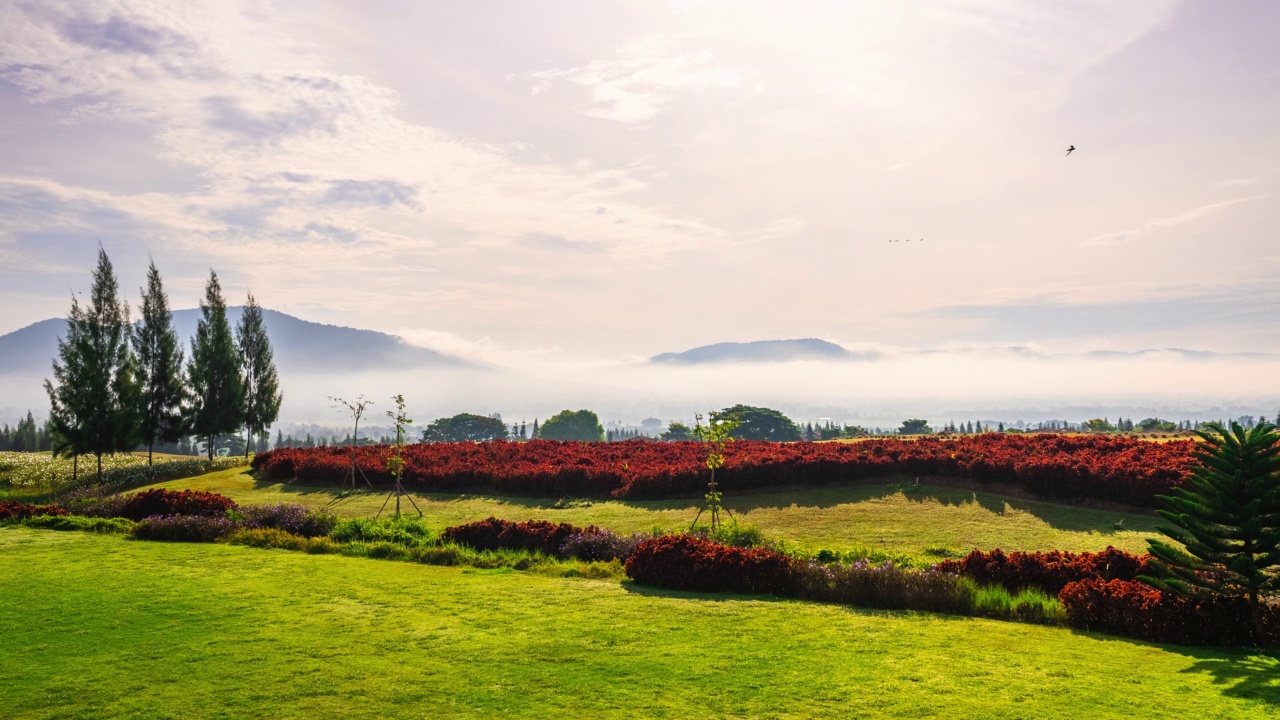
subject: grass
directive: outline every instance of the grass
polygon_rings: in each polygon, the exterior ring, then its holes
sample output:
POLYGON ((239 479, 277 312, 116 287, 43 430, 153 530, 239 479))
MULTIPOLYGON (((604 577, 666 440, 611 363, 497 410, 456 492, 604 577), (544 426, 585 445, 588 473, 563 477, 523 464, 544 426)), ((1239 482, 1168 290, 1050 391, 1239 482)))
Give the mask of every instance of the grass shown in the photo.
POLYGON ((1280 707, 1280 663, 1275 656, 1157 646, 1040 626, 909 613, 872 612, 808 603, 653 592, 612 582, 554 578, 508 571, 481 571, 237 547, 136 542, 113 536, 0 528, 0 677, 6 717, 258 717, 395 717, 1099 717, 1196 716, 1230 718, 1273 717, 1280 707))
MULTIPOLYGON (((961 555, 974 548, 1016 550, 1101 550, 1109 544, 1133 553, 1145 552, 1147 537, 1154 537, 1155 516, 1014 499, 994 494, 934 486, 891 483, 737 495, 727 492, 725 500, 739 521, 760 528, 768 537, 798 544, 802 549, 847 551, 863 548, 933 559, 961 555)), ((661 501, 609 501, 537 499, 477 495, 433 494, 415 497, 430 521, 442 527, 494 516, 510 520, 546 519, 584 526, 593 524, 620 532, 687 527, 698 512, 698 502, 690 499, 661 501)), ((225 494, 240 503, 297 503, 313 507, 327 507, 342 517, 366 517, 375 514, 387 495, 365 491, 340 499, 335 489, 256 481, 245 469, 233 469, 155 486, 207 490, 225 494)))

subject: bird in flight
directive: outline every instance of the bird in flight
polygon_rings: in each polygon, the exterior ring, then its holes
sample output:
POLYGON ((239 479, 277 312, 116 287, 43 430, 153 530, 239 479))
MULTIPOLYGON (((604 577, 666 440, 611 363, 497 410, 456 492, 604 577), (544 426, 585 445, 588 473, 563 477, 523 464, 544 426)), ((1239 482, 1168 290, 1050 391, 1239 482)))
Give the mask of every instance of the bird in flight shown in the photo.
POLYGON ((1073 151, 1076 149, 1074 145, 1072 143, 1067 150, 1066 154, 1068 157, 1071 153, 1073 151))

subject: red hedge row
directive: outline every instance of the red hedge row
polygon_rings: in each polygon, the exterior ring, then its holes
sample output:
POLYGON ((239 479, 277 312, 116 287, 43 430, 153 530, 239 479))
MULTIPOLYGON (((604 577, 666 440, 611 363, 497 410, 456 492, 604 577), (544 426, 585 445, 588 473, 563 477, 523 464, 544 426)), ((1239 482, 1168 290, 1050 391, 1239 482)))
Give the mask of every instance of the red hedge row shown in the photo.
MULTIPOLYGON (((725 451, 725 467, 716 475, 726 489, 739 490, 774 486, 846 483, 897 475, 919 476, 936 475, 1018 485, 1045 496, 1088 497, 1140 505, 1152 505, 1156 496, 1183 482, 1192 463, 1192 440, 1158 443, 1125 437, 989 433, 952 439, 875 439, 851 443, 775 443, 751 441, 730 442, 725 451)), ((547 441, 499 442, 415 445, 404 448, 404 483, 423 490, 462 490, 488 487, 506 493, 539 496, 608 496, 634 498, 658 498, 701 493, 707 481, 706 446, 695 442, 664 443, 652 442, 587 443, 547 441)), ((391 481, 385 465, 391 450, 387 446, 302 448, 283 448, 256 455, 252 467, 271 479, 340 483, 354 456, 357 464, 373 480, 391 481)))
POLYGON ((215 517, 224 516, 227 511, 238 507, 230 498, 211 492, 191 490, 175 491, 164 489, 154 489, 128 496, 123 508, 119 512, 119 516, 137 521, 147 517, 158 516, 196 516, 215 517))
POLYGON ((787 596, 793 594, 795 582, 791 558, 766 549, 746 549, 727 546, 695 536, 681 535, 665 535, 641 542, 625 563, 627 576, 639 583, 673 589, 700 592, 723 592, 787 596))
POLYGON ((1090 579, 1132 581, 1139 575, 1148 573, 1146 562, 1150 555, 1135 556, 1108 546, 1104 551, 1096 553, 1088 552, 1077 553, 1057 551, 1027 553, 1016 551, 1007 555, 998 549, 986 553, 975 549, 962 560, 945 560, 937 566, 940 571, 962 574, 983 585, 1000 585, 1012 592, 1025 588, 1037 588, 1050 595, 1057 595, 1070 583, 1090 579))
MULTIPOLYGON (((1252 646, 1255 641, 1249 609, 1246 600, 1227 598, 1194 599, 1170 595, 1136 581, 1090 579, 1069 584, 1058 594, 1070 626, 1081 629, 1131 637, 1154 642, 1214 646, 1252 646)), ((1280 605, 1269 605, 1262 617, 1269 647, 1280 643, 1280 605)))
MULTIPOLYGON (((567 538, 575 534, 582 534, 584 530, 568 524, 533 520, 517 523, 491 517, 485 520, 447 528, 443 534, 444 539, 480 550, 510 549, 515 550, 522 549, 556 556, 567 538)), ((585 529, 585 532, 599 532, 595 526, 585 529)))
POLYGON ((15 519, 25 519, 35 516, 57 516, 66 515, 67 511, 63 508, 55 505, 36 505, 12 501, 0 501, 0 520, 15 519))

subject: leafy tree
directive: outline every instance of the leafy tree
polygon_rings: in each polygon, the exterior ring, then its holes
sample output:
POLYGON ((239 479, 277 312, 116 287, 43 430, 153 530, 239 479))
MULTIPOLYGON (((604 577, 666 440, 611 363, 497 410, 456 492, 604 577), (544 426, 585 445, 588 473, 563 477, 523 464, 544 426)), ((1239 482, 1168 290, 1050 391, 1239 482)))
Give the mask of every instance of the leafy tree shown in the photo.
POLYGON ((588 410, 580 410, 576 411, 564 410, 545 421, 537 431, 536 437, 549 440, 581 441, 596 442, 604 440, 604 430, 596 414, 588 410))
POLYGON ((208 458, 213 459, 216 436, 237 432, 244 421, 245 391, 238 353, 226 315, 226 308, 217 274, 211 271, 204 298, 200 304, 202 316, 198 322, 196 334, 192 341, 192 352, 188 370, 192 393, 192 405, 190 409, 190 428, 197 435, 207 439, 208 458))
POLYGON ((1177 425, 1171 421, 1167 421, 1156 418, 1147 418, 1140 421, 1137 425, 1138 429, 1145 432, 1170 432, 1179 429, 1177 425))
POLYGON ((73 297, 66 335, 58 344, 58 359, 53 362, 53 374, 58 385, 47 379, 44 384, 50 399, 52 426, 62 442, 61 448, 65 454, 78 455, 93 454, 97 460, 98 482, 102 479, 102 455, 133 449, 140 438, 140 391, 135 377, 136 361, 130 349, 129 305, 118 297, 118 285, 106 252, 99 248, 88 307, 84 307, 73 297))
POLYGON ((671 422, 668 426, 667 430, 660 435, 660 439, 664 441, 686 441, 694 439, 693 431, 685 424, 678 422, 671 422))
POLYGON ((248 455, 248 437, 253 436, 265 436, 271 424, 277 420, 282 400, 277 372, 273 360, 273 352, 264 322, 262 310, 250 292, 237 331, 237 346, 243 370, 244 386, 244 423, 246 427, 246 440, 245 457, 248 455))
POLYGON ((927 434, 932 431, 927 420, 923 419, 913 418, 904 421, 898 431, 899 435, 908 435, 927 434))
POLYGON ((187 397, 187 389, 183 372, 183 351, 173 327, 168 298, 163 288, 160 275, 153 261, 148 266, 147 287, 143 292, 142 319, 133 336, 133 348, 138 361, 138 380, 142 394, 141 417, 141 432, 148 449, 148 464, 152 463, 155 442, 173 443, 186 431, 182 406, 187 397))
POLYGON ((422 442, 431 443, 482 442, 508 438, 508 429, 501 419, 466 413, 462 413, 451 417, 438 419, 429 424, 422 434, 422 442))
POLYGON ((793 442, 801 440, 801 432, 799 427, 779 411, 767 408, 739 404, 710 414, 709 421, 733 419, 738 423, 731 431, 733 440, 760 440, 776 442, 793 442))
POLYGON ((1156 528, 1183 547, 1159 540, 1149 540, 1155 576, 1140 578, 1157 588, 1182 595, 1212 594, 1247 598, 1258 643, 1265 644, 1261 615, 1267 595, 1280 590, 1280 436, 1269 422, 1247 429, 1234 422, 1229 430, 1219 424, 1197 433, 1204 442, 1195 449, 1199 465, 1192 470, 1187 486, 1175 488, 1170 496, 1158 496, 1168 507, 1158 513, 1172 525, 1156 528))
POLYGON ((691 529, 695 528, 704 510, 710 512, 710 528, 713 534, 720 526, 719 514, 722 509, 729 512, 723 505, 722 496, 715 478, 715 471, 724 466, 724 450, 727 443, 733 441, 732 433, 740 424, 739 420, 731 414, 722 414, 712 413, 705 428, 701 423, 701 415, 695 415, 695 425, 694 434, 708 446, 708 454, 705 464, 710 471, 708 490, 704 497, 705 504, 691 524, 691 529))
POLYGON ((1083 425, 1083 429, 1088 432, 1103 433, 1115 432, 1118 429, 1105 418, 1097 418, 1086 421, 1083 425))

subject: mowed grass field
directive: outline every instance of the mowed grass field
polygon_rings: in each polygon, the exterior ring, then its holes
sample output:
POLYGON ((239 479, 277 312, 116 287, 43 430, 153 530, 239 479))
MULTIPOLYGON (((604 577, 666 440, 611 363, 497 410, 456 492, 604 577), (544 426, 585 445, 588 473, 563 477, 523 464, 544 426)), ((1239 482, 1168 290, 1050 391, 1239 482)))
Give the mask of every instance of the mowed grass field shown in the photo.
MULTIPOLYGON (((784 540, 810 550, 867 548, 924 558, 963 554, 974 548, 1016 550, 1100 550, 1109 545, 1134 553, 1142 553, 1158 519, 1152 514, 1136 514, 1009 498, 989 493, 909 483, 815 488, 772 493, 737 494, 726 490, 724 501, 740 522, 756 526, 770 538, 784 540)), ((687 528, 701 506, 698 500, 618 501, 513 498, 478 495, 413 495, 429 520, 442 527, 494 516, 513 521, 540 519, 586 526, 592 524, 618 532, 687 528)), ((384 502, 386 492, 358 492, 342 498, 335 489, 258 481, 245 469, 233 469, 155 486, 175 489, 198 489, 221 493, 242 504, 285 502, 327 508, 343 517, 373 516, 384 502)))
POLYGON ((526 573, 472 570, 228 546, 131 541, 120 537, 0 527, 0 714, 7 718, 116 717, 162 718, 307 717, 708 717, 1113 718, 1154 717, 1269 718, 1280 712, 1280 660, 1271 655, 1157 646, 1056 628, 915 613, 880 612, 770 599, 657 592, 618 582, 552 578, 526 573))

